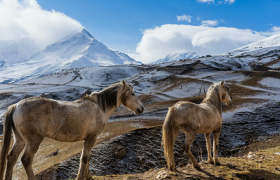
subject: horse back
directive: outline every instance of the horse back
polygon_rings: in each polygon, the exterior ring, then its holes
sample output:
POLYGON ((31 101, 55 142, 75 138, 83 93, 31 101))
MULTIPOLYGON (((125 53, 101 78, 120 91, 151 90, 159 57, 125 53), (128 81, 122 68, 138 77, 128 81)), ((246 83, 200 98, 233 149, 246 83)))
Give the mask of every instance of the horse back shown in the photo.
POLYGON ((76 141, 84 139, 90 129, 96 125, 94 116, 99 113, 97 109, 92 107, 92 104, 84 102, 74 102, 60 101, 39 97, 34 98, 30 98, 23 100, 16 104, 16 109, 14 115, 14 119, 15 127, 21 131, 22 131, 22 134, 39 135, 39 136, 52 138, 61 141, 76 141))
POLYGON ((177 116, 176 123, 179 127, 183 127, 196 132, 200 134, 211 132, 220 127, 222 122, 222 120, 221 116, 218 111, 213 107, 212 106, 205 103, 200 104, 196 104, 191 102, 185 101, 181 101, 172 106, 177 109, 177 116))

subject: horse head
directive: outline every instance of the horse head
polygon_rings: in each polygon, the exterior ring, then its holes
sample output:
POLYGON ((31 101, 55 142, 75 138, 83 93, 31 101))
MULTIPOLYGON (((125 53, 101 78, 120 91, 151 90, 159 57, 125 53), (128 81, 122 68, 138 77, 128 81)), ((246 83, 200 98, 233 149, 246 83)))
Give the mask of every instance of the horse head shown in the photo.
POLYGON ((225 81, 221 81, 220 84, 219 93, 220 91, 221 101, 227 105, 231 104, 232 102, 231 98, 228 93, 229 93, 229 90, 228 86, 225 85, 225 81))
POLYGON ((125 106, 129 109, 133 111, 134 111, 135 114, 138 115, 144 112, 144 107, 143 105, 137 96, 136 96, 132 86, 133 85, 127 84, 124 80, 120 83, 123 85, 123 89, 121 94, 120 99, 121 104, 125 106))

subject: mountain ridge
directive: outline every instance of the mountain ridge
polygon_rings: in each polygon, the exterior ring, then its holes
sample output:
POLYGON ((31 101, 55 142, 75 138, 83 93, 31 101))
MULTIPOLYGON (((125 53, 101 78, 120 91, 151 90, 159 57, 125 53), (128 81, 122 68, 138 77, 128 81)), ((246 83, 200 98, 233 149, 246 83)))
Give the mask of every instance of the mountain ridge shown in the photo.
POLYGON ((27 79, 34 78, 53 73, 66 69, 86 67, 93 66, 109 66, 113 65, 134 64, 142 64, 139 62, 134 60, 124 53, 110 49, 105 45, 94 38, 86 29, 82 29, 82 30, 74 32, 71 34, 52 44, 48 45, 45 49, 34 54, 24 60, 19 61, 18 63, 12 64, 1 69, 0 83, 14 82, 27 79))
POLYGON ((184 50, 185 51, 174 52, 176 53, 169 54, 163 58, 157 60, 149 64, 158 64, 162 63, 169 62, 177 61, 181 59, 192 59, 197 58, 200 56, 197 53, 193 52, 186 51, 184 50))

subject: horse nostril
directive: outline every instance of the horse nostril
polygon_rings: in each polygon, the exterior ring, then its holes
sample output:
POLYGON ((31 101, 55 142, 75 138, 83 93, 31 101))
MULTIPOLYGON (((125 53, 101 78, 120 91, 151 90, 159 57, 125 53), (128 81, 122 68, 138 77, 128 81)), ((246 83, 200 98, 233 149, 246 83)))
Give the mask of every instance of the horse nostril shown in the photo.
POLYGON ((144 111, 144 107, 142 105, 142 112, 141 113, 145 112, 144 111))

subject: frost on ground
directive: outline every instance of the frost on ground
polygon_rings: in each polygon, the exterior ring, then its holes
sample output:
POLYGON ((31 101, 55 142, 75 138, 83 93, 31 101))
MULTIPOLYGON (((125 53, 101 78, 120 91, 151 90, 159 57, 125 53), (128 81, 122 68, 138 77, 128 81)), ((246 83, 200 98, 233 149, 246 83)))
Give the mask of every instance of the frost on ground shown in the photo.
POLYGON ((258 82, 264 86, 269 87, 276 88, 280 88, 280 79, 276 78, 265 78, 260 81, 258 82))

